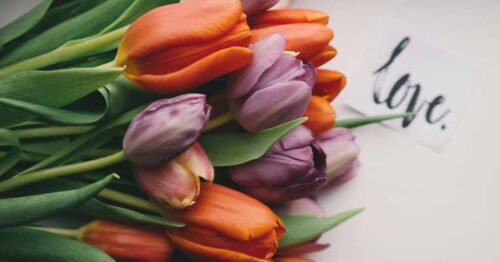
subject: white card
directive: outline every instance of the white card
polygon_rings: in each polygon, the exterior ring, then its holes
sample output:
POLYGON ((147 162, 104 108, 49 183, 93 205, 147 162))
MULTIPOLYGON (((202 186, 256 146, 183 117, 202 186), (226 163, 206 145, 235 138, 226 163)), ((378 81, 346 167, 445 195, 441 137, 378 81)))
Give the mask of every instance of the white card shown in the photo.
POLYGON ((476 70, 472 70, 470 65, 463 63, 456 57, 433 45, 430 41, 421 39, 400 29, 390 29, 383 32, 374 37, 363 57, 361 64, 356 74, 350 77, 350 82, 346 94, 346 103, 356 110, 368 115, 391 114, 409 112, 418 113, 415 117, 385 122, 386 125, 412 137, 433 149, 440 152, 444 149, 458 123, 459 119, 467 104, 473 87, 473 81, 476 70))

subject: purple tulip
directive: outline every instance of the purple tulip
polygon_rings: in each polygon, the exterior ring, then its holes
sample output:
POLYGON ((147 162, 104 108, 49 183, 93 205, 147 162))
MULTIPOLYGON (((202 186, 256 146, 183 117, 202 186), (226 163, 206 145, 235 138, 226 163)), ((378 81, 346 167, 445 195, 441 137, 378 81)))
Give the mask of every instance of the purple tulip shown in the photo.
MULTIPOLYGON (((290 215, 303 216, 305 215, 310 216, 314 216, 325 219, 326 215, 323 209, 316 200, 309 198, 303 198, 291 201, 281 204, 273 210, 280 216, 292 216, 290 215)), ((278 250, 278 256, 299 256, 306 253, 317 252, 325 249, 329 247, 329 244, 325 244, 317 243, 319 236, 318 238, 307 242, 285 248, 278 250)))
POLYGON ((343 128, 334 128, 317 136, 315 140, 319 144, 326 154, 327 158, 327 167, 326 171, 329 184, 334 185, 342 184, 352 179, 358 171, 360 164, 358 158, 360 151, 360 146, 355 141, 355 137, 349 129, 343 128))
POLYGON ((140 166, 157 166, 172 159, 179 154, 183 152, 195 142, 201 133, 203 128, 209 117, 211 108, 206 102, 205 95, 197 94, 185 94, 173 98, 160 100, 153 103, 142 112, 136 116, 130 125, 123 140, 123 146, 125 153, 131 162, 140 166))
POLYGON ((316 75, 316 69, 289 55, 284 54, 286 41, 282 34, 275 34, 258 42, 251 47, 255 54, 251 64, 233 75, 229 84, 228 94, 229 104, 236 114, 236 119, 245 129, 253 131, 270 128, 303 116, 311 97, 316 75))
POLYGON ((242 0, 244 13, 250 16, 254 15, 261 12, 268 10, 279 2, 279 0, 242 0))
POLYGON ((241 187, 242 191, 262 201, 274 203, 288 201, 304 197, 316 192, 326 183, 326 158, 324 153, 321 149, 315 142, 311 132, 303 126, 299 126, 286 135, 279 141, 261 158, 242 165, 230 168, 229 173, 230 179, 241 187))

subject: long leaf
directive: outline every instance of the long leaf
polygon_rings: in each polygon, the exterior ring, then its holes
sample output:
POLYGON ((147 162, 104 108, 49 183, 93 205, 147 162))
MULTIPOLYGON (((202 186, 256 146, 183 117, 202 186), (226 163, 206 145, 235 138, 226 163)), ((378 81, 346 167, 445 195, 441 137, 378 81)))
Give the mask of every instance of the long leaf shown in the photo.
POLYGON ((20 144, 18 140, 13 133, 8 130, 4 129, 0 129, 0 146, 6 154, 0 158, 0 176, 1 176, 16 164, 21 158, 21 153, 20 144))
POLYGON ((0 261, 25 262, 66 262, 70 261, 75 262, 114 262, 114 260, 102 251, 77 240, 50 233, 24 228, 13 228, 9 229, 0 230, 0 261))
POLYGON ((59 192, 28 196, 9 198, 0 199, 0 228, 10 227, 30 223, 56 215, 76 207, 86 202, 97 194, 110 182, 114 175, 111 175, 99 181, 79 189, 65 191, 59 192))
POLYGON ((34 8, 6 26, 0 29, 0 49, 7 43, 17 38, 25 33, 33 27, 43 18, 52 2, 52 0, 45 0, 34 8))
POLYGON ((218 166, 218 167, 239 165, 259 158, 265 154, 270 147, 274 144, 284 135, 296 127, 305 122, 305 118, 300 118, 270 129, 260 131, 252 133, 211 134, 203 135, 198 142, 202 145, 214 166, 218 166))
MULTIPOLYGON (((22 72, 0 78, 0 97, 19 100, 44 106, 56 108, 66 106, 87 95, 110 82, 121 74, 122 68, 116 68, 108 69, 102 68, 81 68, 77 69, 66 69, 51 71, 30 71, 22 72)), ((0 127, 11 126, 29 120, 36 118, 36 116, 22 111, 3 106, 0 106, 0 110, 3 114, 0 114, 0 127)))
POLYGON ((308 242, 318 237, 322 234, 355 216, 363 211, 363 209, 356 209, 349 211, 347 211, 337 215, 325 218, 320 218, 316 216, 283 216, 281 218, 285 224, 287 230, 284 236, 279 243, 279 248, 284 248, 308 242))

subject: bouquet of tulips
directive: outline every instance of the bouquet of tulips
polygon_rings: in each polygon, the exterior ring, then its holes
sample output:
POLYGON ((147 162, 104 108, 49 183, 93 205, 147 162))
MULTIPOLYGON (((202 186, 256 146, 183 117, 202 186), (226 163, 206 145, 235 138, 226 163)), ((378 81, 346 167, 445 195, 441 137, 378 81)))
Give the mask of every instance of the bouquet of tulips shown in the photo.
POLYGON ((359 167, 358 156, 360 149, 349 128, 409 115, 376 116, 336 121, 336 115, 331 103, 346 85, 346 77, 338 71, 318 68, 336 56, 336 50, 330 44, 334 32, 326 26, 330 17, 321 11, 301 9, 271 9, 278 0, 193 0, 180 2, 173 0, 46 0, 24 15, 0 30, 0 221, 0 261, 27 261, 308 261, 302 254, 326 249, 329 245, 316 242, 322 234, 359 213, 363 209, 355 209, 331 216, 326 215, 313 196, 318 191, 334 187, 351 179, 359 167))

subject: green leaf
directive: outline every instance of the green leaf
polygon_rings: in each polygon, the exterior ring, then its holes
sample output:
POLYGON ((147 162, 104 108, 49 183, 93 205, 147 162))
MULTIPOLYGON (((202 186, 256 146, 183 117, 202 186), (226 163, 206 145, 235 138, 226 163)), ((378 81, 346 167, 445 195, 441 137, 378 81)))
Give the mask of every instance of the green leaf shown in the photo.
POLYGON ((80 214, 98 218, 117 220, 131 222, 150 224, 173 227, 182 227, 186 225, 182 223, 172 220, 165 218, 150 215, 146 215, 136 211, 124 208, 106 204, 102 202, 95 199, 92 199, 74 211, 80 214))
POLYGON ((84 203, 100 192, 112 179, 114 175, 110 175, 99 181, 79 189, 35 195, 0 199, 0 228, 10 227, 34 222, 43 219, 51 217, 76 207, 84 203))
POLYGON ((291 130, 305 122, 306 118, 300 118, 270 129, 260 131, 252 133, 222 133, 208 134, 201 136, 199 142, 203 147, 214 166, 222 167, 225 166, 233 166, 242 164, 259 158, 265 154, 270 147, 274 144, 284 135, 291 131, 291 130))
MULTIPOLYGON (((48 107, 62 107, 72 103, 81 98, 91 93, 101 87, 110 82, 121 74, 123 69, 119 68, 113 68, 109 69, 101 68, 81 68, 77 69, 66 69, 51 71, 27 71, 5 76, 0 79, 0 97, 11 99, 19 100, 48 107)), ((37 117, 35 115, 0 105, 0 110, 2 113, 0 116, 0 127, 11 126, 37 117)))
POLYGON ((9 229, 0 230, 0 247, 1 261, 30 262, 36 261, 39 262, 104 262, 114 262, 114 260, 102 251, 80 241, 50 233, 24 228, 13 228, 9 229))
POLYGON ((131 4, 133 0, 114 0, 107 1, 75 17, 55 26, 52 28, 32 38, 4 56, 0 61, 0 67, 8 65, 28 59, 51 51, 59 47, 68 41, 88 37, 96 34, 115 21, 131 4))
POLYGON ((401 118, 411 117, 415 115, 415 113, 404 113, 400 114, 383 115, 375 116, 371 116, 365 117, 355 118, 340 120, 336 122, 335 127, 353 128, 362 126, 381 122, 385 121, 390 120, 401 118))
POLYGON ((11 131, 4 129, 0 129, 0 146, 6 154, 0 158, 0 176, 1 176, 16 164, 21 158, 21 153, 20 144, 18 140, 11 131))
POLYGON ((326 218, 322 218, 315 216, 305 215, 307 216, 285 216, 281 217, 287 230, 284 236, 279 243, 279 248, 284 248, 308 242, 318 237, 322 234, 332 229, 342 223, 357 215, 363 211, 363 209, 355 209, 353 210, 344 212, 340 214, 326 218))
POLYGON ((43 18, 52 2, 51 0, 45 0, 34 8, 0 30, 0 49, 7 43, 16 38, 24 34, 33 27, 43 18))

